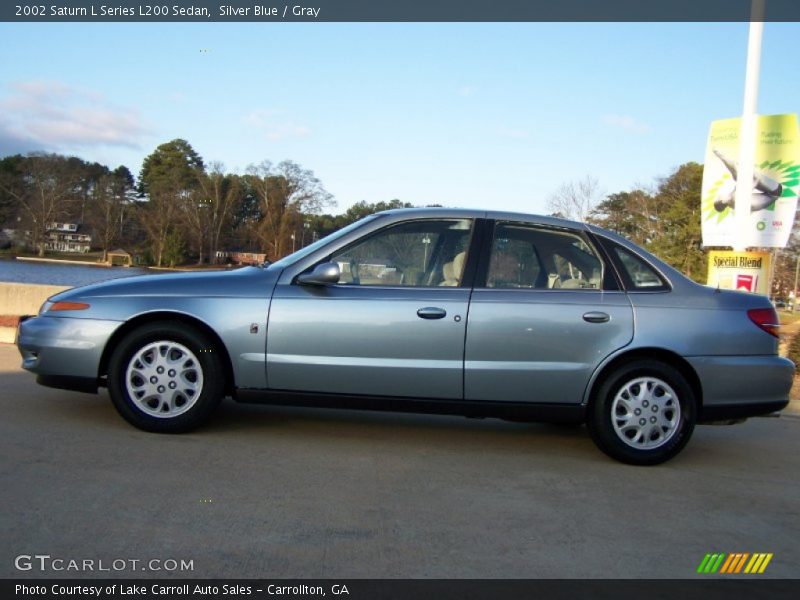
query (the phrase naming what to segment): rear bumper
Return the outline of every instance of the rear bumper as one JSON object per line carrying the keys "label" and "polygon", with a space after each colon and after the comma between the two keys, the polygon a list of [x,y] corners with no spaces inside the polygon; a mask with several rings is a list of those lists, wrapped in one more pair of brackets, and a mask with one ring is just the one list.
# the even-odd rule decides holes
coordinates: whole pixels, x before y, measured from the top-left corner
{"label": "rear bumper", "polygon": [[699,422],[728,419],[736,419],[767,414],[781,410],[788,404],[796,366],[788,359],[777,356],[714,356],[712,357],[690,357],[686,359],[696,371],[702,387],[703,402],[699,415]]}
{"label": "rear bumper", "polygon": [[787,406],[789,400],[771,403],[737,404],[718,405],[703,407],[698,418],[700,423],[716,421],[733,420],[765,415],[777,412],[781,410]]}
{"label": "rear bumper", "polygon": [[121,323],[116,321],[44,316],[39,316],[20,321],[17,337],[17,345],[23,360],[22,367],[38,376],[37,382],[46,386],[87,392],[96,392],[98,386],[99,366],[103,351],[110,337]]}

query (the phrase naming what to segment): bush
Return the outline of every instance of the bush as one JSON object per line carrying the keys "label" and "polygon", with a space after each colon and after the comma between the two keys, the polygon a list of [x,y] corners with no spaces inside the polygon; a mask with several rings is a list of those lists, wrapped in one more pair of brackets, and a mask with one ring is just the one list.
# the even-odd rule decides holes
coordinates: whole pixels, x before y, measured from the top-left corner
{"label": "bush", "polygon": [[790,339],[787,348],[787,357],[791,360],[797,365],[800,365],[800,332],[798,332]]}
{"label": "bush", "polygon": [[166,238],[162,256],[162,266],[166,265],[172,268],[178,264],[182,264],[185,258],[185,244],[183,238],[179,230],[173,230],[168,234]]}

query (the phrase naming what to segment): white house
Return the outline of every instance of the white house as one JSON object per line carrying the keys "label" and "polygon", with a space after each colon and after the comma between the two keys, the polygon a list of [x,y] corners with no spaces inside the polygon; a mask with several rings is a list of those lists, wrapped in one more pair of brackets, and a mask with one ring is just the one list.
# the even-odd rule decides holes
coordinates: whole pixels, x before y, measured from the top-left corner
{"label": "white house", "polygon": [[80,224],[70,223],[62,223],[55,222],[47,224],[47,239],[44,247],[49,251],[76,253],[87,253],[90,249],[92,238],[89,234],[80,232],[82,227]]}

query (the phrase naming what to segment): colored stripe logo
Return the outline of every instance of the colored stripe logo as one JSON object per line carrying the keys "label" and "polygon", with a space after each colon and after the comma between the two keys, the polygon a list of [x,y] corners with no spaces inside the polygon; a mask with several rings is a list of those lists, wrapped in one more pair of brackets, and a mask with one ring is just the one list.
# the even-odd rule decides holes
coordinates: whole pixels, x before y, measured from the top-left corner
{"label": "colored stripe logo", "polygon": [[733,553],[729,554],[721,553],[710,553],[705,555],[697,569],[697,574],[759,574],[764,573],[774,553]]}

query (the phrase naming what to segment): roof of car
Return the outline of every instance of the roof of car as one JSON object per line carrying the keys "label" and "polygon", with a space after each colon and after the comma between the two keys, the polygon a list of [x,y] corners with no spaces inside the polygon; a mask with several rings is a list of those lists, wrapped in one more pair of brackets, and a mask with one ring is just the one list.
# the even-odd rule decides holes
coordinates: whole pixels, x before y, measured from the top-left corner
{"label": "roof of car", "polygon": [[506,221],[526,221],[556,226],[568,227],[575,229],[586,229],[586,224],[558,217],[515,212],[460,208],[436,207],[423,207],[421,208],[402,208],[387,210],[377,214],[408,217],[422,216],[474,218],[483,218]]}

